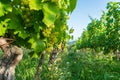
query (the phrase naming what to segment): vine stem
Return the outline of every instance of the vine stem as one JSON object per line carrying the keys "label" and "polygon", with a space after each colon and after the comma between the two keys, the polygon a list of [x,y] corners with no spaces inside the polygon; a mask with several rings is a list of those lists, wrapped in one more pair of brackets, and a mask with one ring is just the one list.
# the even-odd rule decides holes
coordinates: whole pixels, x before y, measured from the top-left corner
{"label": "vine stem", "polygon": [[42,69],[42,65],[44,61],[44,58],[46,51],[43,51],[39,60],[39,62],[36,73],[34,79],[35,80],[39,80],[39,76]]}

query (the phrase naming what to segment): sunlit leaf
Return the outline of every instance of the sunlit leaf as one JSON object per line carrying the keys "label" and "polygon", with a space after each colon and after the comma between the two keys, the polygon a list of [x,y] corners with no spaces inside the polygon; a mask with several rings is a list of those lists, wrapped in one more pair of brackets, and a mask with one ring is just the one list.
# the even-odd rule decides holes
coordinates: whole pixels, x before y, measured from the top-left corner
{"label": "sunlit leaf", "polygon": [[2,27],[4,26],[0,23],[0,36],[3,36],[5,33],[7,28],[6,27]]}
{"label": "sunlit leaf", "polygon": [[0,1],[0,17],[4,15],[4,12],[3,5]]}
{"label": "sunlit leaf", "polygon": [[9,13],[7,12],[12,12],[12,6],[9,4],[2,4],[0,1],[0,17],[3,16],[5,16],[3,15]]}
{"label": "sunlit leaf", "polygon": [[46,3],[48,4],[44,4],[43,7],[44,18],[43,21],[47,26],[49,26],[53,24],[54,24],[54,23],[56,16],[59,12],[59,11],[56,5],[51,3]]}
{"label": "sunlit leaf", "polygon": [[6,19],[3,21],[1,21],[0,26],[0,36],[3,36],[5,33],[7,29],[8,24],[6,23],[11,19]]}
{"label": "sunlit leaf", "polygon": [[12,12],[12,6],[9,4],[5,4],[4,7],[5,11],[10,12]]}
{"label": "sunlit leaf", "polygon": [[31,10],[38,10],[42,9],[41,2],[41,0],[30,0],[29,2],[29,6]]}

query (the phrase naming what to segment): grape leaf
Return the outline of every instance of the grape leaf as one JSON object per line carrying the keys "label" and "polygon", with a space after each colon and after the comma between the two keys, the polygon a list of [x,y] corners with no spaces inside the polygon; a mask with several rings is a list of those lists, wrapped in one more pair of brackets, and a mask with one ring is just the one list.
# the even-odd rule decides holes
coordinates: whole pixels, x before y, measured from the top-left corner
{"label": "grape leaf", "polygon": [[8,18],[3,21],[1,21],[0,26],[0,36],[3,36],[5,33],[7,29],[8,23],[7,22],[11,19]]}
{"label": "grape leaf", "polygon": [[74,29],[72,27],[69,31],[70,34],[74,32]]}
{"label": "grape leaf", "polygon": [[43,21],[48,27],[53,24],[54,24],[56,17],[57,14],[59,14],[59,11],[55,4],[49,3],[47,3],[43,5],[43,9],[44,17]]}
{"label": "grape leaf", "polygon": [[17,30],[13,33],[15,34],[18,34],[18,36],[24,39],[25,39],[29,36],[28,35],[25,30],[21,30],[23,29],[19,30]]}
{"label": "grape leaf", "polygon": [[10,12],[12,12],[12,6],[9,4],[5,4],[4,7],[5,11]]}
{"label": "grape leaf", "polygon": [[5,33],[7,28],[6,27],[2,27],[4,26],[0,23],[0,36],[3,36]]}
{"label": "grape leaf", "polygon": [[70,4],[68,9],[70,10],[67,10],[71,13],[74,9],[76,6],[77,0],[70,0]]}
{"label": "grape leaf", "polygon": [[14,17],[10,20],[9,24],[8,29],[18,29],[16,28],[20,27],[20,25],[19,20],[15,17]]}
{"label": "grape leaf", "polygon": [[5,13],[12,12],[12,6],[9,4],[2,4],[0,1],[0,18],[2,15],[3,17]]}
{"label": "grape leaf", "polygon": [[2,3],[0,1],[0,17],[4,15],[4,11]]}
{"label": "grape leaf", "polygon": [[38,10],[42,9],[41,2],[41,0],[30,0],[29,2],[29,6],[31,10]]}
{"label": "grape leaf", "polygon": [[16,4],[20,4],[21,0],[14,0],[12,1]]}
{"label": "grape leaf", "polygon": [[43,41],[39,39],[37,40],[34,38],[29,38],[31,39],[27,42],[31,43],[31,48],[33,48],[36,53],[38,53],[42,51],[43,49],[44,51],[45,45]]}

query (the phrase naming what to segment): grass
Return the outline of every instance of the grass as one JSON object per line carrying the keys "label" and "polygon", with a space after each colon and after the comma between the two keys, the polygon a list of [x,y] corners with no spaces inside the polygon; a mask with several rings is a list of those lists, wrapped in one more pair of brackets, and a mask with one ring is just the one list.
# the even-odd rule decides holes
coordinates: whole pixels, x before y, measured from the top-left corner
{"label": "grass", "polygon": [[[101,55],[95,54],[93,54],[89,52],[84,52],[80,51],[82,52],[71,52],[59,54],[55,61],[54,62],[52,66],[50,66],[45,63],[44,64],[42,68],[42,71],[40,76],[40,80],[120,80],[120,61],[118,61],[115,59],[111,59],[111,58],[108,54],[107,56],[102,54]],[[16,80],[33,80],[33,79],[36,69],[38,61],[38,59],[35,59],[30,57],[26,54],[25,54],[22,61],[20,63],[17,67],[16,72]]]}
{"label": "grass", "polygon": [[65,77],[63,77],[65,78],[60,80],[119,80],[120,78],[120,69],[119,65],[120,67],[120,62],[115,60],[112,60],[111,57],[110,57],[103,55],[102,54],[101,58],[97,58],[99,57],[95,54],[87,53],[81,53],[83,52],[76,53],[72,52],[72,53],[67,54],[69,55],[64,56],[63,60],[61,64],[61,68],[60,66],[61,69],[65,69],[63,73],[65,76],[67,72],[68,73],[70,73]]}

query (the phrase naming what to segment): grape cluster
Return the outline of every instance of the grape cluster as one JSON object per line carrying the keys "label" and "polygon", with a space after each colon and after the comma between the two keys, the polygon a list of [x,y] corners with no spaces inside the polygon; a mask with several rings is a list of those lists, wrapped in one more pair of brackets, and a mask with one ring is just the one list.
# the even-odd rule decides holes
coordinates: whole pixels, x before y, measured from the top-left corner
{"label": "grape cluster", "polygon": [[48,47],[46,50],[49,52],[52,51],[54,44],[56,44],[58,40],[57,38],[58,34],[58,32],[52,32],[49,37],[48,40],[47,48]]}
{"label": "grape cluster", "polygon": [[26,27],[30,27],[32,25],[31,22],[31,12],[29,6],[29,0],[21,0],[21,6],[22,14],[23,22],[25,26]]}
{"label": "grape cluster", "polygon": [[48,46],[51,46],[55,44],[58,40],[57,38],[58,34],[59,33],[55,32],[53,34],[52,32],[48,40]]}
{"label": "grape cluster", "polygon": [[42,33],[43,33],[44,37],[49,37],[54,27],[54,25],[52,25],[50,26],[45,29],[44,29]]}
{"label": "grape cluster", "polygon": [[48,52],[51,52],[53,49],[53,47],[50,47],[46,48],[47,53]]}

